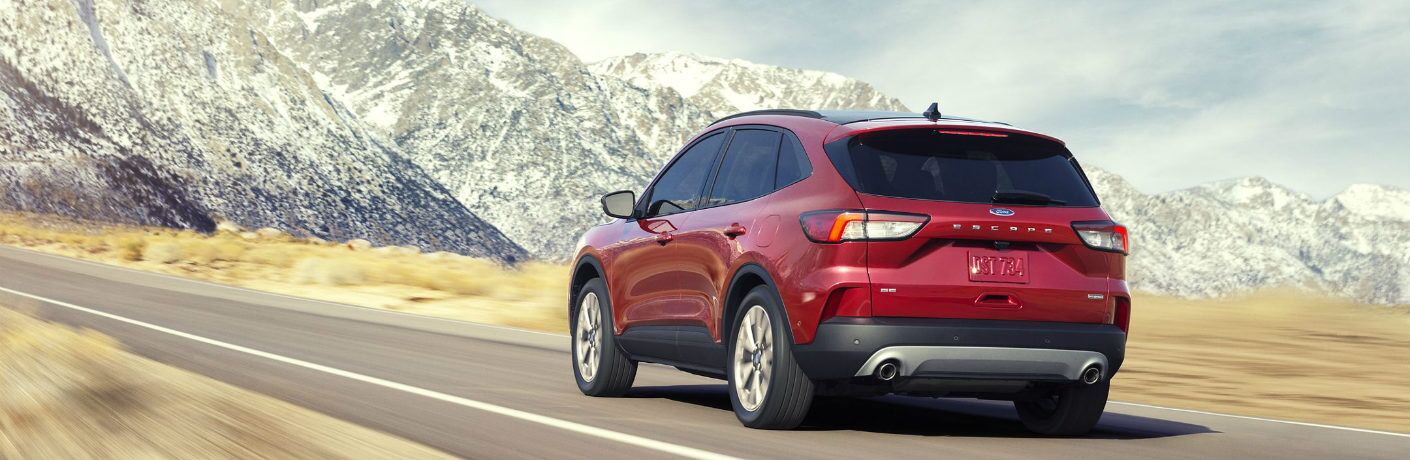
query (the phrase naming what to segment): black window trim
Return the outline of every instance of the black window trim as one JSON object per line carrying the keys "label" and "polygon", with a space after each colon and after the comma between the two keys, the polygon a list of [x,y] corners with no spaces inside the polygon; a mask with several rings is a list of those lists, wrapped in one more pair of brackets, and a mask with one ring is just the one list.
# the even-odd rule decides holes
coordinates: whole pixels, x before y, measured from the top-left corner
{"label": "black window trim", "polygon": [[[727,154],[733,142],[739,126],[732,126],[727,128],[728,132],[728,137],[717,154],[711,170],[698,194],[695,208],[691,211],[706,209],[703,205],[708,202],[708,197],[713,191],[719,171],[722,166],[724,158]],[[708,208],[718,207],[716,206],[710,206]]]}
{"label": "black window trim", "polygon": [[806,147],[798,136],[791,131],[785,128],[780,128],[781,133],[785,136],[780,141],[779,149],[782,150],[782,141],[790,139],[797,142],[796,145],[802,149],[797,154],[801,155],[807,165],[807,171],[799,178],[789,183],[780,186],[777,182],[777,163],[782,161],[781,155],[776,163],[775,178],[775,187],[772,193],[794,185],[812,176],[816,167],[812,164],[812,159],[808,156]]}
{"label": "black window trim", "polygon": [[[768,192],[753,198],[710,206],[701,206],[708,202],[718,184],[718,175],[729,150],[728,144],[720,153],[713,171],[709,179],[706,189],[702,191],[700,199],[696,209],[707,209],[747,202],[770,195],[779,189],[774,188]],[[729,144],[731,144],[739,131],[756,130],[773,132],[779,135],[779,143],[775,145],[774,151],[775,155],[775,161],[777,165],[778,151],[784,139],[784,133],[775,127],[766,125],[738,125],[731,127],[731,136]]]}
{"label": "black window trim", "polygon": [[1079,161],[1075,157],[1069,150],[1069,154],[1068,159],[1076,169],[1083,182],[1091,194],[1098,208],[1102,205],[1101,199],[1081,166]]}
{"label": "black window trim", "polygon": [[[798,139],[800,146],[804,145],[799,137],[789,129],[773,125],[754,124],[728,126],[730,137],[717,156],[716,164],[710,177],[707,181],[709,192],[702,192],[698,206],[707,201],[709,195],[713,190],[718,178],[718,173],[730,145],[733,141],[734,132],[738,130],[747,130],[754,129],[772,131],[780,133],[780,141],[775,151],[776,159],[783,143],[790,135],[794,139]],[[704,207],[698,207],[691,211],[722,207],[745,203],[769,196],[787,187],[798,183],[812,176],[815,168],[812,164],[812,160],[807,156],[806,151],[800,152],[808,162],[809,168],[808,173],[799,179],[782,187],[775,183],[773,189],[769,192],[751,199]]]}
{"label": "black window trim", "polygon": [[[662,168],[643,192],[643,196],[638,200],[637,207],[631,220],[647,219],[660,216],[647,217],[645,213],[650,207],[651,197],[658,182],[672,166],[679,162],[686,152],[700,143],[717,135],[725,136],[720,148],[715,152],[710,175],[706,177],[705,185],[711,185],[713,181],[714,169],[717,169],[720,158],[732,139],[732,127],[727,127],[710,131],[697,137],[694,141],[679,149],[668,164]],[[674,214],[684,214],[700,208],[695,208],[690,210]],[[697,196],[697,207],[702,197]],[[703,194],[703,186],[701,191],[697,195]]]}
{"label": "black window trim", "polygon": [[[679,149],[671,161],[657,175],[648,186],[639,200],[633,217],[629,221],[650,218],[644,215],[650,204],[651,196],[657,183],[667,170],[680,160],[682,154],[701,142],[717,134],[726,136],[715,156],[711,171],[698,195],[695,208],[675,214],[685,214],[691,212],[749,202],[765,197],[810,178],[814,174],[816,167],[806,151],[806,146],[792,130],[780,126],[760,124],[744,124],[724,127],[709,131],[697,137],[694,141]],[[768,193],[752,199],[705,207],[700,206],[706,202],[716,183],[719,169],[722,165],[724,157],[733,141],[735,132],[741,129],[761,129],[781,133],[780,142],[776,151],[782,147],[782,143],[790,136],[805,148],[800,153],[808,164],[807,173],[797,180],[782,186],[775,183],[774,189]]]}

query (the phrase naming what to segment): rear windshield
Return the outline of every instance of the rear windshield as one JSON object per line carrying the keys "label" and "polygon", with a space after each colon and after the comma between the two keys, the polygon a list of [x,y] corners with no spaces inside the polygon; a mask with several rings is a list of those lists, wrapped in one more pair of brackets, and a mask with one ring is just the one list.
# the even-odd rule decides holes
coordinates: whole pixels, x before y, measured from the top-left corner
{"label": "rear windshield", "polygon": [[860,135],[828,145],[828,153],[842,174],[857,191],[869,194],[905,198],[959,202],[1082,207],[1097,206],[1097,200],[1066,148],[1059,143],[1032,136],[929,128],[884,131]]}

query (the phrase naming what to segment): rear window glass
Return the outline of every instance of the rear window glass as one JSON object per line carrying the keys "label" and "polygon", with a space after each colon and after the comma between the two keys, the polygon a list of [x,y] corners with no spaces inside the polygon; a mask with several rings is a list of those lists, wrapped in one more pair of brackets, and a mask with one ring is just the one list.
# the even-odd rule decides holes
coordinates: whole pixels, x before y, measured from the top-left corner
{"label": "rear window glass", "polygon": [[812,168],[801,144],[794,135],[785,135],[780,147],[775,184],[775,188],[783,188],[807,177],[812,173]]}
{"label": "rear window glass", "polygon": [[1014,134],[1001,135],[948,134],[936,129],[905,129],[864,134],[828,146],[829,154],[841,173],[859,192],[894,197],[958,202],[1087,207],[1097,206],[1097,201],[1065,147],[1058,143],[1037,137]]}
{"label": "rear window glass", "polygon": [[736,131],[721,165],[711,194],[706,206],[716,206],[745,201],[753,199],[773,191],[780,133],[768,130],[742,129]]}

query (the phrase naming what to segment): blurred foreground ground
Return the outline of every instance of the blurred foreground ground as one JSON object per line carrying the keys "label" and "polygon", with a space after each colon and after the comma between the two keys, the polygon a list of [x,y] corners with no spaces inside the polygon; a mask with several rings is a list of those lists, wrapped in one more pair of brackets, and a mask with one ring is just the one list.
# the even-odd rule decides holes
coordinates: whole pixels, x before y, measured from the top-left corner
{"label": "blurred foreground ground", "polygon": [[0,415],[0,459],[170,458],[175,459],[258,458],[449,458],[432,449],[126,353],[108,337],[37,320],[0,306]]}
{"label": "blurred foreground ground", "polygon": [[[1137,294],[1127,360],[1114,385],[1114,400],[1192,409],[1405,432],[1410,432],[1410,308],[1362,305],[1287,291],[1257,293],[1230,299],[1190,300]],[[276,231],[249,231],[233,228],[211,235],[162,229],[109,226],[34,215],[0,214],[0,243],[130,267],[321,300],[560,333],[566,331],[567,266],[531,263],[508,269],[492,262],[443,253],[423,254],[415,248],[374,248],[362,241],[328,242],[293,238]]]}
{"label": "blurred foreground ground", "polygon": [[1262,292],[1233,298],[1197,300],[1138,295],[1133,300],[1133,319],[1125,363],[1113,383],[1112,399],[1172,407],[1403,432],[1410,432],[1410,311],[1405,307],[1369,306],[1288,291]]}
{"label": "blurred foreground ground", "polygon": [[248,230],[232,228],[209,235],[169,229],[113,226],[38,215],[0,213],[0,243],[132,268],[175,275],[272,292],[397,311],[540,330],[567,331],[565,305],[568,271],[563,265],[530,262],[510,269],[488,260],[442,252],[422,253],[415,247],[373,247],[365,241],[337,242],[294,238],[272,229]]}

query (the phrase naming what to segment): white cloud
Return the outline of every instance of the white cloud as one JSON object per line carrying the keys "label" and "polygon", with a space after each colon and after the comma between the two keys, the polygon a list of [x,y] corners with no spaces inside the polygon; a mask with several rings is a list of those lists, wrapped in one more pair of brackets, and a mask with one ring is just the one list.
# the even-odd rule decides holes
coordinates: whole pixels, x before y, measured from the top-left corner
{"label": "white cloud", "polygon": [[527,30],[561,42],[588,61],[631,52],[676,50],[780,65],[828,70],[864,80],[918,108],[939,99],[943,111],[1006,121],[1064,137],[1087,163],[1109,167],[1148,191],[1166,190],[1233,176],[1260,175],[1322,197],[1358,181],[1410,187],[1410,45],[1410,4],[1390,2],[1228,3],[1178,2],[1127,4],[1069,2],[905,3],[840,2],[797,6],[746,3],[621,1],[591,4],[495,1],[479,2],[489,12]]}

